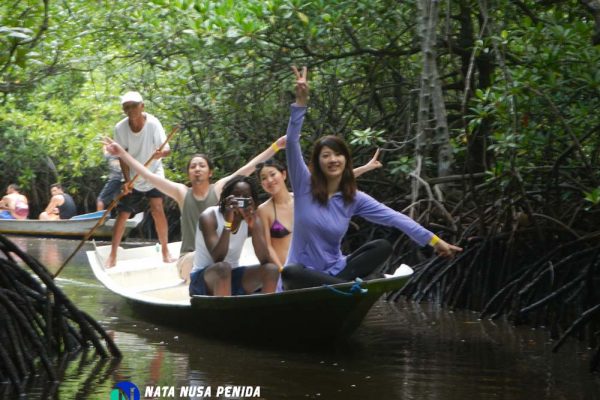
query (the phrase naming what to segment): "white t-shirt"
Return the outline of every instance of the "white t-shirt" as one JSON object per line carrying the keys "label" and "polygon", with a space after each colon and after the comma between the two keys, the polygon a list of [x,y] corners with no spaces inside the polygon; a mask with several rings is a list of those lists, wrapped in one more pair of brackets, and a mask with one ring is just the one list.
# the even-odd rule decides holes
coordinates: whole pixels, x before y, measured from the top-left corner
{"label": "white t-shirt", "polygon": [[[230,235],[228,251],[224,261],[229,263],[233,269],[239,267],[239,261],[245,241],[248,237],[248,226],[245,220],[242,220],[238,230],[235,234],[231,231]],[[206,246],[203,235],[199,227],[199,223],[197,223],[195,241],[195,252],[192,271],[193,272],[203,269],[215,263],[211,255]],[[202,214],[214,213],[217,221],[217,235],[221,236],[224,225],[224,216],[219,210],[219,206],[210,206]]]}
{"label": "white t-shirt", "polygon": [[[144,113],[146,120],[141,132],[134,133],[130,128],[127,117],[116,124],[114,131],[114,140],[132,155],[140,163],[145,164],[154,153],[166,140],[166,135],[163,126],[157,118],[148,113]],[[164,177],[164,170],[161,160],[153,160],[147,168],[158,176]],[[145,192],[155,188],[141,177],[138,177],[134,183],[134,188],[139,191]],[[136,171],[130,168],[130,180],[136,175]],[[167,144],[164,149],[169,149]]]}

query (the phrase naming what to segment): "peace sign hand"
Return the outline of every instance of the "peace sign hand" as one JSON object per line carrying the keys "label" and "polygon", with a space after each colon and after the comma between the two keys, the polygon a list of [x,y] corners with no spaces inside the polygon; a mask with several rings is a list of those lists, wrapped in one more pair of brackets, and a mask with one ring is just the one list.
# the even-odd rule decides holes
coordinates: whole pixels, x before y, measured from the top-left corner
{"label": "peace sign hand", "polygon": [[304,107],[307,105],[309,94],[309,87],[307,77],[307,68],[305,65],[302,69],[302,73],[300,73],[296,66],[292,66],[292,69],[295,75],[296,79],[296,89],[295,87],[296,95],[296,105]]}
{"label": "peace sign hand", "polygon": [[379,168],[381,168],[383,165],[378,159],[380,152],[380,148],[377,148],[377,149],[374,155],[370,161],[366,164],[365,165],[368,169],[369,170],[373,170]]}

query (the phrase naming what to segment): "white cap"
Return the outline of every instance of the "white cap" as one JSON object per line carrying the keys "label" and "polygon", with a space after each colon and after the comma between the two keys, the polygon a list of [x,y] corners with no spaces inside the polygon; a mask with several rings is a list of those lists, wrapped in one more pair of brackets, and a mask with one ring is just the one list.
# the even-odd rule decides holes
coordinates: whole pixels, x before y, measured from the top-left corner
{"label": "white cap", "polygon": [[143,99],[140,93],[135,91],[129,91],[124,94],[121,98],[121,104],[124,104],[128,102],[142,103]]}

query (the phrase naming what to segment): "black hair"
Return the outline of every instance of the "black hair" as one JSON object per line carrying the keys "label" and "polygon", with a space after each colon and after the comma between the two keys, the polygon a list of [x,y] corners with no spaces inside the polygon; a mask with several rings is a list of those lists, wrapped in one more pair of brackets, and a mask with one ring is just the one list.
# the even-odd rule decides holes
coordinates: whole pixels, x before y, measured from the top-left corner
{"label": "black hair", "polygon": [[263,168],[266,167],[273,167],[280,171],[281,172],[287,171],[287,169],[285,165],[281,162],[273,158],[270,158],[264,162],[258,163],[255,168],[256,176],[259,181],[260,179],[260,174]]}
{"label": "black hair", "polygon": [[219,209],[222,214],[226,211],[225,199],[232,194],[234,188],[238,183],[242,182],[246,183],[250,186],[251,192],[251,196],[255,205],[258,206],[258,187],[255,180],[251,177],[240,175],[235,175],[230,178],[225,184],[222,191],[219,201]]}
{"label": "black hair", "polygon": [[326,205],[328,201],[327,183],[327,179],[320,166],[319,159],[323,147],[327,147],[331,149],[335,152],[344,156],[346,161],[339,187],[345,202],[347,204],[354,200],[356,194],[357,188],[356,180],[353,171],[352,160],[350,150],[344,140],[336,136],[330,135],[318,139],[313,148],[311,159],[311,189],[313,197],[322,205]]}
{"label": "black hair", "polygon": [[201,153],[198,153],[191,156],[187,164],[186,170],[186,174],[188,173],[191,163],[194,158],[201,158],[205,160],[208,166],[211,171],[215,168],[210,158],[205,154]]}

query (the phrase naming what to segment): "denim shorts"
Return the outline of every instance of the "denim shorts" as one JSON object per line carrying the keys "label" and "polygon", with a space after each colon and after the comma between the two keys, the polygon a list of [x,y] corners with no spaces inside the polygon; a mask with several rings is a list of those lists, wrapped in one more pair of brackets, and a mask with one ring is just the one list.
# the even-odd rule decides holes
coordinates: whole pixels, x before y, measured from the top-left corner
{"label": "denim shorts", "polygon": [[106,206],[114,200],[120,193],[122,184],[120,180],[113,180],[106,181],[106,183],[98,196],[98,200],[102,201]]}
{"label": "denim shorts", "polygon": [[[206,283],[204,279],[204,273],[206,268],[202,269],[191,273],[190,277],[190,281],[189,292],[190,296],[197,295],[208,295],[206,289]],[[245,273],[246,267],[238,267],[232,269],[231,274],[231,294],[234,296],[244,295],[246,294],[243,288],[242,281],[244,273]]]}

